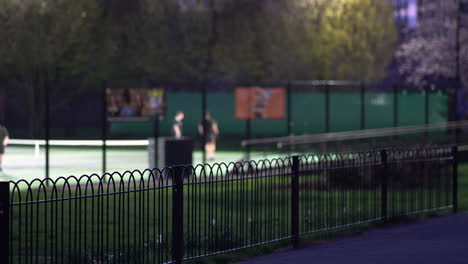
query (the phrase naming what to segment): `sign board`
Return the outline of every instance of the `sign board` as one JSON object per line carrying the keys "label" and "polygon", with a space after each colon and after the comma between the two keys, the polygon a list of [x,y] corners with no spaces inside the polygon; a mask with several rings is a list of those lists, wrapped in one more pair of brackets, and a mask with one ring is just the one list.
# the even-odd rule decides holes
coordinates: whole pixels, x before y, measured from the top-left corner
{"label": "sign board", "polygon": [[241,87],[235,89],[235,119],[255,119],[257,118],[264,119],[285,118],[285,95],[286,93],[284,88],[272,88],[250,87]]}
{"label": "sign board", "polygon": [[165,100],[165,93],[164,89],[160,88],[115,88],[117,89],[109,88],[106,90],[107,116],[112,119],[125,119],[130,121],[145,118],[153,118],[157,116],[161,119],[165,114],[166,107]]}

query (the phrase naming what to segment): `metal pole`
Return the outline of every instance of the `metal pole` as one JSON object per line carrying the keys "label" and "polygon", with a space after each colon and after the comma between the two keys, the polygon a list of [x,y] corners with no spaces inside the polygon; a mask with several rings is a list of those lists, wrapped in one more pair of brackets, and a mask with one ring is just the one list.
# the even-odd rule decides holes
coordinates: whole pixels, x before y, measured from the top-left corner
{"label": "metal pole", "polygon": [[325,89],[325,132],[328,133],[330,132],[330,87],[327,85]]}
{"label": "metal pole", "polygon": [[452,149],[453,163],[452,174],[453,180],[452,178],[453,184],[453,190],[452,194],[453,196],[453,212],[456,213],[458,212],[458,146],[453,146]]}
{"label": "metal pole", "polygon": [[360,95],[360,107],[361,105],[360,114],[360,124],[361,130],[364,130],[366,126],[365,121],[366,116],[365,115],[365,87],[364,83],[361,84]]}
{"label": "metal pole", "polygon": [[[248,101],[248,107],[246,123],[245,134],[245,139],[247,140],[251,139],[251,120],[252,116],[251,99],[251,92],[252,88],[250,86],[248,89],[248,98],[247,103]],[[246,151],[245,155],[245,159],[248,160],[250,160],[251,149],[250,144],[247,144],[246,147],[245,151]]]}
{"label": "metal pole", "polygon": [[[102,129],[101,133],[102,139],[102,173],[104,178],[106,176],[104,176],[107,170],[106,161],[107,163],[106,155],[107,145],[106,147],[107,133],[107,125],[108,127],[107,120],[107,100],[106,91],[107,85],[105,80],[103,80],[101,84],[102,100]],[[106,180],[105,178],[102,179]]]}
{"label": "metal pole", "polygon": [[427,126],[430,122],[429,109],[430,103],[429,99],[431,98],[429,96],[430,90],[427,86],[424,92],[425,92],[425,112],[424,110],[425,123]]}
{"label": "metal pole", "polygon": [[381,215],[385,222],[386,221],[388,220],[388,185],[387,185],[389,180],[388,177],[389,176],[388,169],[388,154],[387,150],[382,150],[381,153],[381,159],[383,171],[382,176],[382,182],[381,203]]}
{"label": "metal pole", "polygon": [[173,184],[172,193],[173,198],[172,213],[173,218],[172,225],[172,258],[173,262],[178,263],[182,263],[184,251],[183,252],[184,242],[183,219],[183,179],[184,167],[180,166],[171,167]]}
{"label": "metal pole", "polygon": [[[426,126],[429,125],[429,94],[430,90],[427,86],[426,89],[424,91],[424,123]],[[425,129],[424,132],[424,136],[426,139],[427,141],[427,137],[429,136],[429,133],[427,129]]]}
{"label": "metal pole", "polygon": [[[454,98],[454,107],[453,105],[454,111],[453,113],[454,117],[454,121],[458,121],[459,120],[458,111],[458,98],[462,83],[460,69],[461,71],[460,62],[460,42],[461,20],[461,6],[462,4],[466,5],[468,4],[461,0],[457,0],[456,29],[456,34],[455,45],[456,52],[455,56],[456,68],[456,86]],[[455,141],[457,145],[459,141],[459,129],[455,128]]]}
{"label": "metal pole", "polygon": [[202,123],[203,135],[201,136],[201,140],[202,154],[203,152],[202,159],[202,163],[205,164],[206,162],[206,138],[205,136],[207,132],[206,129],[207,129],[206,124],[207,122],[205,114],[207,111],[207,94],[206,83],[203,84],[202,95]]}
{"label": "metal pole", "polygon": [[293,124],[292,121],[292,100],[291,95],[292,97],[291,90],[291,84],[288,80],[287,87],[287,135],[290,136],[293,134],[292,129]]}
{"label": "metal pole", "polygon": [[0,182],[0,263],[10,263],[10,204],[10,193],[9,182]]}
{"label": "metal pole", "polygon": [[[153,128],[154,146],[154,155],[153,153],[154,166],[155,168],[159,167],[159,158],[158,154],[159,152],[158,148],[159,128],[159,114],[156,114],[154,121]],[[154,169],[152,168],[151,168],[149,169]]]}
{"label": "metal pole", "polygon": [[1,123],[5,125],[6,125],[6,114],[5,116],[6,108],[6,98],[5,100],[6,95],[6,91],[5,86],[2,86],[0,92],[0,103],[1,119]]}
{"label": "metal pole", "polygon": [[[50,149],[49,150],[50,132],[50,104],[49,99],[50,101],[49,94],[50,91],[48,74],[46,72],[45,77],[44,85],[45,87],[44,91],[45,90],[44,94],[45,98],[45,178],[49,180],[50,168],[50,159],[49,155]],[[49,181],[46,181],[46,184],[49,184]]]}
{"label": "metal pole", "polygon": [[[251,139],[251,121],[250,116],[246,121],[246,126],[245,137],[247,140]],[[250,144],[247,144],[246,149],[246,160],[250,160],[251,149]]]}
{"label": "metal pole", "polygon": [[292,159],[291,190],[291,235],[294,249],[299,247],[299,194],[300,190],[299,185],[299,156],[293,156]]}
{"label": "metal pole", "polygon": [[394,127],[398,127],[399,120],[398,119],[398,89],[397,85],[394,85],[393,88],[393,121],[393,125]]}

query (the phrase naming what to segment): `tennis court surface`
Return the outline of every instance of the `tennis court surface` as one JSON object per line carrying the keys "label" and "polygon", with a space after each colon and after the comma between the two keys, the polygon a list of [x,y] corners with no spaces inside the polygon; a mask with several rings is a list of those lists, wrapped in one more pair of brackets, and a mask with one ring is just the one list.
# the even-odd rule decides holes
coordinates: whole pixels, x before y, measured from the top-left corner
{"label": "tennis court surface", "polygon": [[[378,147],[382,148],[398,146],[409,146],[418,147],[428,145],[451,145],[456,142],[460,145],[468,145],[468,133],[459,133],[468,131],[468,121],[459,121],[436,124],[363,130],[294,136],[252,139],[240,141],[238,151],[217,151],[215,160],[208,161],[207,164],[236,162],[242,159],[250,160],[269,159],[294,155],[318,153],[333,153],[347,151],[365,150]],[[103,163],[102,140],[50,140],[49,158],[50,164],[49,177],[53,179],[62,176],[76,176],[96,174],[102,174]],[[11,180],[45,178],[45,140],[11,140],[11,144],[6,149],[3,165],[3,173],[0,173],[0,180]],[[106,172],[120,172],[149,169],[148,140],[108,140],[106,154]],[[203,164],[202,153],[198,148],[193,153],[193,165]],[[248,150],[249,155],[245,155]]]}
{"label": "tennis court surface", "polygon": [[[50,146],[50,178],[54,179],[63,176],[67,177],[72,175],[76,176],[96,174],[102,175],[102,148],[98,146],[81,146]],[[31,180],[37,178],[41,179],[45,177],[45,148],[41,145],[38,150],[33,144],[29,146],[12,144],[6,148],[3,164],[3,173],[0,173],[0,180],[18,180],[22,179]],[[121,172],[148,169],[149,163],[148,152],[146,146],[130,146],[109,147],[106,152],[106,163],[107,172]],[[218,151],[215,160],[207,162],[209,163],[234,162],[242,158],[242,153],[234,151]],[[194,151],[193,156],[194,164],[202,163],[202,151]]]}
{"label": "tennis court surface", "polygon": [[468,229],[465,225],[468,221],[468,214],[453,215],[434,218],[406,224],[402,224],[364,233],[364,234],[341,239],[316,246],[293,250],[283,251],[241,262],[243,264],[275,264],[306,263],[327,264],[348,263],[371,264],[393,264],[397,263],[404,264],[463,264],[468,263]]}

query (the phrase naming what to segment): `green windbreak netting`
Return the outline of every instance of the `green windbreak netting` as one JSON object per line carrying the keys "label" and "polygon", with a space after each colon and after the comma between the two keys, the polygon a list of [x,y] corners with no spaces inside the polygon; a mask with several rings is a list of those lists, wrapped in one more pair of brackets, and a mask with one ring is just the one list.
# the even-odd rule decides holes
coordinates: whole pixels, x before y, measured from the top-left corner
{"label": "green windbreak netting", "polygon": [[[325,101],[325,94],[318,92],[301,92],[291,94],[291,113],[292,133],[296,135],[320,133],[324,133],[326,120]],[[160,123],[160,135],[165,136],[170,135],[174,115],[176,111],[180,110],[185,112],[184,127],[184,134],[188,136],[197,136],[197,126],[201,119],[201,93],[193,92],[167,93],[167,114],[165,120]],[[329,123],[331,132],[358,130],[361,126],[361,98],[359,93],[330,93],[330,118]],[[221,131],[221,136],[228,137],[241,138],[246,135],[246,120],[235,120],[235,99],[233,93],[208,93],[207,98],[207,108],[218,123]],[[394,123],[394,93],[365,93],[365,129],[392,127]],[[397,93],[398,112],[398,126],[421,125],[425,123],[425,93],[418,93]],[[153,132],[153,123],[147,122],[112,122],[110,131],[111,136],[119,138],[138,138],[151,136]],[[251,137],[270,137],[287,135],[287,119],[259,119],[251,120]],[[429,93],[428,117],[430,123],[447,122],[447,110],[448,96],[439,92]]]}
{"label": "green windbreak netting", "polygon": [[448,118],[448,97],[447,95],[440,92],[436,92],[438,93],[431,93],[429,97],[429,119],[430,123],[436,123],[447,122]]}
{"label": "green windbreak netting", "polygon": [[400,93],[398,96],[398,126],[423,125],[425,122],[425,96],[421,94],[411,93]]}
{"label": "green windbreak netting", "polygon": [[291,98],[292,126],[292,133],[296,135],[306,134],[323,133],[325,130],[325,95],[322,93],[294,93]]}
{"label": "green windbreak netting", "polygon": [[393,94],[385,93],[367,93],[365,99],[366,104],[365,107],[365,129],[371,129],[389,127],[393,126],[394,122],[394,99]]}
{"label": "green windbreak netting", "polygon": [[359,93],[334,93],[330,95],[330,132],[334,132],[354,130],[360,130],[360,121],[361,101]]}

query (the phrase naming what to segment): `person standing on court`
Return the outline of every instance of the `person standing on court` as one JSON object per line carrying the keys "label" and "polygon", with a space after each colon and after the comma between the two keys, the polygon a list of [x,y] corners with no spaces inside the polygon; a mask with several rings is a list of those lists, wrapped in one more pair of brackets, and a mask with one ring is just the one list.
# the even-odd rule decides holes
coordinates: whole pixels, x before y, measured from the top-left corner
{"label": "person standing on court", "polygon": [[5,126],[1,125],[0,126],[0,171],[2,171],[2,163],[5,150],[5,148],[8,144],[9,139],[9,135],[8,131]]}
{"label": "person standing on court", "polygon": [[219,134],[219,130],[218,125],[216,121],[212,119],[211,115],[209,112],[205,112],[205,118],[199,123],[198,128],[200,135],[204,137],[205,141],[205,150],[207,157],[207,159],[211,161],[214,160],[214,156],[216,151],[216,138]]}
{"label": "person standing on court", "polygon": [[178,139],[182,138],[182,132],[183,132],[182,128],[183,124],[182,121],[184,118],[184,113],[181,111],[177,111],[175,116],[172,128],[172,133],[175,138]]}

